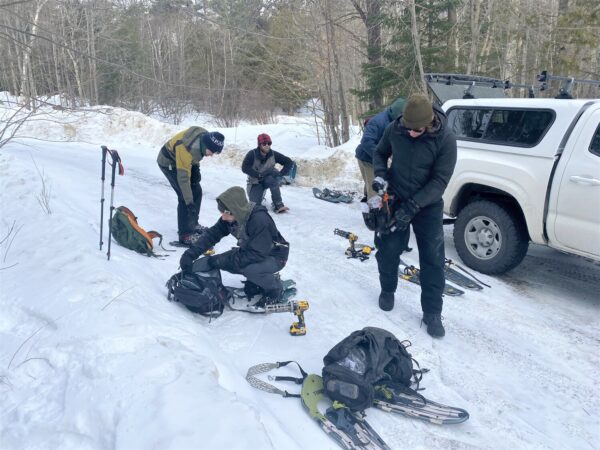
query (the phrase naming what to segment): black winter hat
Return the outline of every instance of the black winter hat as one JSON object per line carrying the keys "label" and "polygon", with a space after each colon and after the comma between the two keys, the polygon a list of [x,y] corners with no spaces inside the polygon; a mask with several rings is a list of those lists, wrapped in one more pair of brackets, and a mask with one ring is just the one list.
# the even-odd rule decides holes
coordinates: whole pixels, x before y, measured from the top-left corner
{"label": "black winter hat", "polygon": [[224,144],[224,135],[218,132],[208,132],[202,136],[202,140],[206,148],[214,153],[219,153],[223,150]]}

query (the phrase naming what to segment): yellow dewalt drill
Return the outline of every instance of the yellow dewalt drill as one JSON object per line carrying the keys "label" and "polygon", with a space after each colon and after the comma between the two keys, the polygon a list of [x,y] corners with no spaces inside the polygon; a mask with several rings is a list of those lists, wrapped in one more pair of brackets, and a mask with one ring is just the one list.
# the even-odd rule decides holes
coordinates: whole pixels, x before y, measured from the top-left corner
{"label": "yellow dewalt drill", "polygon": [[266,313],[291,312],[298,317],[298,322],[293,322],[290,328],[290,334],[294,336],[301,336],[305,335],[307,331],[304,318],[304,311],[309,310],[309,304],[307,300],[292,300],[287,303],[281,304],[265,305]]}
{"label": "yellow dewalt drill", "polygon": [[362,262],[368,259],[373,249],[373,248],[367,245],[361,244],[355,244],[358,239],[357,235],[353,233],[341,230],[336,228],[334,230],[334,234],[345,238],[349,240],[350,246],[345,252],[346,256],[349,258],[357,258]]}

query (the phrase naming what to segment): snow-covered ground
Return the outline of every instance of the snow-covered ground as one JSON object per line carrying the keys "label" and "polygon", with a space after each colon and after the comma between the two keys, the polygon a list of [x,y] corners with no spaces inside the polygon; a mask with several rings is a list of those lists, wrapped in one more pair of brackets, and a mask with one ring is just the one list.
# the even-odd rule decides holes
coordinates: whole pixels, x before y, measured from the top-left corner
{"label": "snow-covered ground", "polygon": [[[353,155],[359,136],[335,150],[319,145],[314,126],[306,119],[281,117],[275,125],[244,125],[234,129],[220,129],[227,138],[223,154],[201,162],[203,201],[200,222],[211,225],[218,217],[214,198],[231,185],[246,185],[238,165],[260,131],[270,133],[276,149],[299,161],[298,185],[283,188],[283,200],[292,210],[274,219],[291,246],[290,260],[281,275],[296,280],[300,298],[311,302],[306,317],[308,332],[303,338],[288,335],[293,314],[258,316],[228,311],[212,322],[166,300],[165,282],[178,268],[180,249],[163,259],[148,258],[112,244],[110,262],[106,258],[106,226],[103,251],[99,251],[100,185],[100,144],[120,151],[126,175],[117,178],[114,204],[128,206],[138,217],[141,226],[163,233],[166,241],[176,238],[175,195],[154,162],[163,141],[181,128],[159,122],[138,113],[113,108],[76,113],[54,111],[23,126],[19,137],[0,150],[0,449],[296,449],[334,449],[338,446],[313,423],[297,399],[287,399],[253,389],[244,379],[248,367],[260,363],[296,359],[307,371],[320,374],[324,353],[348,334],[365,326],[379,326],[412,343],[411,355],[430,370],[422,382],[427,397],[467,409],[472,418],[461,425],[441,427],[369,409],[367,419],[392,448],[529,448],[580,449],[600,447],[599,264],[533,246],[523,264],[503,277],[479,276],[493,287],[445,300],[444,314],[447,337],[434,341],[420,325],[419,287],[400,281],[395,309],[387,314],[377,307],[379,287],[375,260],[349,260],[343,255],[348,242],[332,234],[335,227],[354,232],[367,244],[371,236],[362,223],[358,204],[331,204],[313,198],[311,185],[356,189],[361,186]],[[457,259],[449,227],[446,231],[447,256]],[[44,185],[48,192],[50,215],[40,206]],[[240,277],[224,273],[225,284],[241,286]],[[236,244],[230,236],[216,247],[220,252]],[[111,186],[105,186],[107,215]],[[405,258],[416,263],[416,250]],[[281,388],[294,390],[295,386],[280,383]],[[278,374],[296,374],[287,368]]]}

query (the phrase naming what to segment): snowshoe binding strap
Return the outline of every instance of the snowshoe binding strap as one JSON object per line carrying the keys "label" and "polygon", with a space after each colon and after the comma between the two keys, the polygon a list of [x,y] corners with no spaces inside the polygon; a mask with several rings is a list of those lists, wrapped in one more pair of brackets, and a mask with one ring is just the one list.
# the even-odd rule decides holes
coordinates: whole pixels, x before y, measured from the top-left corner
{"label": "snowshoe binding strap", "polygon": [[264,363],[253,366],[249,368],[246,377],[246,379],[251,386],[263,391],[280,395],[284,397],[300,397],[300,394],[294,394],[278,388],[256,377],[256,375],[269,372],[269,371],[283,367],[291,363],[295,363],[298,367],[302,375],[302,378],[276,376],[276,377],[269,376],[269,380],[276,381],[291,381],[297,384],[302,384],[307,375],[307,374],[296,361],[283,361],[285,362]]}

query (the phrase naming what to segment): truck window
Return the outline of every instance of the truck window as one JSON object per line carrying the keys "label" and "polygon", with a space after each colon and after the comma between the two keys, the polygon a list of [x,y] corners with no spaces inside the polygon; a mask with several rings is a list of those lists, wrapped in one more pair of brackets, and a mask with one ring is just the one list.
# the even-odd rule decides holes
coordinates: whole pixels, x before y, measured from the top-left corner
{"label": "truck window", "polygon": [[599,125],[595,132],[590,144],[589,151],[594,154],[598,156],[600,156],[600,125]]}
{"label": "truck window", "polygon": [[492,109],[480,109],[471,108],[467,109],[452,109],[449,113],[448,119],[452,129],[456,136],[465,138],[480,139],[484,134],[492,113]]}
{"label": "truck window", "polygon": [[532,147],[538,144],[554,120],[554,112],[549,110],[503,109],[475,108],[452,108],[448,113],[448,120],[451,128],[459,139],[474,140],[501,145]]}

